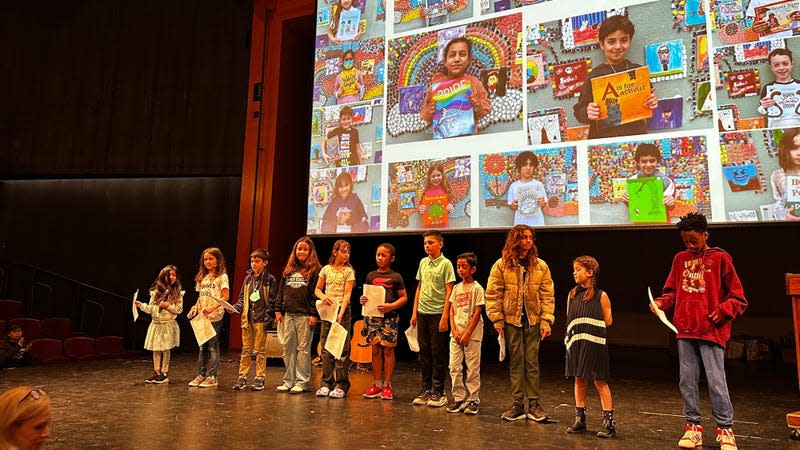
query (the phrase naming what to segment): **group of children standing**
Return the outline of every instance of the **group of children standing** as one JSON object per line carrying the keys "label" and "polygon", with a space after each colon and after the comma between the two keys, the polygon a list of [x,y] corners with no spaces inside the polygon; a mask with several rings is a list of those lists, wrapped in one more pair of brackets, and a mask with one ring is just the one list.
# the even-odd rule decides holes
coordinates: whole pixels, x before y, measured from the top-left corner
{"label": "group of children standing", "polygon": [[[456,269],[442,253],[444,242],[441,232],[431,229],[422,234],[426,256],[419,262],[411,326],[416,328],[422,379],[420,392],[412,404],[443,407],[450,413],[478,414],[480,399],[480,364],[484,313],[493,324],[508,357],[512,396],[512,407],[501,414],[504,421],[528,419],[544,424],[551,420],[540,404],[538,352],[541,341],[551,335],[555,303],[553,282],[548,264],[538,256],[533,227],[519,223],[509,231],[501,256],[491,267],[486,290],[473,277],[477,267],[477,255],[467,252],[456,257]],[[716,439],[724,450],[737,448],[732,431],[733,414],[724,372],[724,347],[730,337],[731,320],[742,314],[748,303],[728,252],[707,245],[708,223],[702,214],[688,213],[677,225],[686,249],[676,255],[661,296],[650,305],[653,313],[674,307],[680,365],[680,384],[687,424],[678,446],[687,449],[703,445],[698,393],[700,370],[703,366],[709,386],[713,416],[717,424]],[[285,374],[277,392],[302,393],[310,390],[312,332],[320,318],[319,308],[334,308],[333,320],[350,332],[350,300],[356,275],[350,264],[351,245],[345,240],[335,241],[327,266],[321,267],[313,241],[305,235],[295,243],[279,282],[266,269],[268,253],[262,248],[251,253],[251,265],[234,308],[241,313],[243,345],[239,376],[233,390],[245,388],[253,349],[256,353],[256,376],[251,389],[263,390],[265,376],[264,331],[274,319],[284,350]],[[586,388],[590,379],[599,393],[602,410],[602,425],[596,436],[610,438],[617,434],[608,379],[610,374],[606,329],[613,322],[609,295],[598,288],[599,263],[592,256],[579,256],[572,261],[575,286],[568,294],[566,312],[566,377],[573,377],[576,417],[566,433],[586,432]],[[390,268],[397,252],[393,244],[381,243],[375,253],[377,269],[367,275],[365,284],[385,287],[385,302],[377,308],[384,317],[365,317],[367,341],[372,347],[374,381],[362,397],[394,399],[391,383],[399,331],[399,310],[409,301],[402,276]],[[183,291],[174,265],[163,268],[152,288],[150,304],[136,302],[138,307],[154,316],[144,346],[154,352],[155,373],[148,383],[168,382],[169,349],[178,345],[179,337],[175,317],[182,312]],[[223,311],[217,299],[227,300],[229,291],[224,259],[218,248],[205,249],[195,281],[200,296],[188,316],[204,314],[218,333]],[[345,343],[340,359],[323,349],[323,374],[317,397],[344,398],[348,390],[349,344]],[[189,386],[215,387],[219,357],[219,340],[215,338],[200,347],[198,375]],[[445,392],[445,371],[448,361],[452,385],[451,402]],[[334,321],[323,321],[321,339],[324,347]],[[456,272],[462,281],[455,285]],[[360,296],[361,305],[369,298]]]}

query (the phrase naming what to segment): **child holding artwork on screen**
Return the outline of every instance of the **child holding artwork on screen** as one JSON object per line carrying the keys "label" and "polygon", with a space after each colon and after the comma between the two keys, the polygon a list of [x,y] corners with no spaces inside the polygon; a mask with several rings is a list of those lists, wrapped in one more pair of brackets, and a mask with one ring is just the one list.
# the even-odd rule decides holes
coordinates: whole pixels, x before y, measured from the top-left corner
{"label": "child holding artwork on screen", "polygon": [[[626,16],[616,15],[607,18],[600,26],[599,33],[600,47],[604,54],[605,62],[592,69],[583,84],[578,101],[573,108],[574,117],[580,122],[589,125],[589,139],[644,134],[648,132],[647,121],[644,119],[604,128],[598,127],[598,120],[600,116],[600,106],[594,100],[591,80],[595,78],[623,72],[642,66],[625,58],[631,45],[635,29],[634,25]],[[659,103],[652,88],[651,93],[644,105],[650,109],[656,109]]]}
{"label": "child holding artwork on screen", "polygon": [[[454,286],[448,301],[445,307],[450,308],[450,326],[451,330],[449,367],[451,378],[453,402],[447,406],[447,411],[451,413],[463,412],[469,415],[477,415],[479,408],[481,343],[483,338],[483,316],[485,308],[484,288],[473,277],[477,267],[477,257],[474,253],[469,252],[458,255],[456,270],[462,281]],[[464,365],[466,365],[466,379],[464,379]]]}
{"label": "child holding artwork on screen", "polygon": [[575,423],[567,429],[567,434],[580,433],[586,430],[586,420],[585,416],[586,404],[585,396],[588,380],[592,381],[599,394],[603,413],[603,422],[601,430],[597,432],[597,437],[608,438],[616,436],[616,423],[613,416],[612,396],[607,381],[610,375],[610,367],[606,334],[606,328],[612,324],[611,302],[607,294],[596,287],[599,270],[599,265],[595,258],[586,255],[573,259],[573,275],[576,285],[569,293],[567,301],[567,331],[565,336],[566,356],[565,377],[574,377],[574,392],[576,411]]}
{"label": "child holding artwork on screen", "polygon": [[748,304],[744,296],[743,288],[729,254],[720,248],[707,246],[708,224],[705,216],[698,213],[689,213],[680,219],[677,226],[686,249],[676,254],[660,297],[650,304],[651,311],[656,315],[658,309],[666,311],[674,307],[673,323],[677,330],[677,344],[680,372],[679,386],[684,402],[685,432],[677,444],[681,448],[693,448],[702,446],[703,431],[699,399],[700,369],[704,369],[710,395],[712,414],[716,423],[716,439],[722,450],[736,450],[736,441],[732,430],[733,410],[728,390],[724,365],[725,348],[730,337],[732,321],[743,313]]}
{"label": "child holding artwork on screen", "polygon": [[543,183],[534,178],[538,171],[539,163],[537,156],[529,151],[523,151],[515,158],[515,166],[520,178],[509,186],[507,201],[510,208],[515,211],[514,225],[523,224],[534,226],[544,225],[544,217],[542,209],[546,204],[547,195]]}
{"label": "child holding artwork on screen", "polygon": [[144,382],[151,384],[169,383],[168,375],[170,362],[171,349],[180,346],[180,330],[175,319],[183,310],[183,298],[185,291],[183,291],[176,267],[170,264],[162,269],[150,289],[150,299],[149,303],[134,301],[135,306],[152,316],[145,340],[144,347],[153,352],[154,375]]}
{"label": "child holding artwork on screen", "polygon": [[326,165],[331,165],[336,167],[351,166],[361,164],[361,150],[358,130],[352,127],[353,113],[353,109],[348,106],[343,106],[339,112],[339,125],[331,129],[324,134],[321,145],[323,151],[322,155]]}
{"label": "child holding artwork on screen", "polygon": [[[329,263],[323,267],[319,274],[315,291],[315,295],[327,306],[337,305],[338,309],[335,320],[350,333],[351,314],[350,309],[350,298],[355,280],[355,273],[349,262],[351,247],[346,240],[336,240],[333,245]],[[318,397],[343,398],[349,389],[350,385],[348,370],[349,369],[350,339],[346,339],[340,358],[336,359],[325,347],[326,342],[333,323],[323,319],[321,333],[322,356],[323,370],[320,388],[315,392]]]}
{"label": "child holding artwork on screen", "polygon": [[363,33],[361,29],[361,12],[356,4],[357,0],[338,0],[335,10],[327,35],[332,44],[340,44],[345,41],[358,40]]}
{"label": "child holding artwork on screen", "polygon": [[467,73],[472,53],[471,43],[468,38],[461,36],[453,39],[447,43],[443,52],[444,58],[443,70],[435,72],[431,79],[431,88],[426,92],[423,104],[420,111],[420,118],[433,125],[433,139],[451,137],[478,133],[477,124],[480,119],[489,114],[491,107],[487,93],[481,81],[476,77]]}
{"label": "child holding artwork on screen", "polygon": [[364,88],[364,83],[362,73],[359,69],[355,67],[355,53],[351,50],[347,50],[343,52],[341,61],[342,67],[335,79],[334,92],[338,104],[352,103],[360,101],[362,97]]}
{"label": "child holding artwork on screen", "polygon": [[337,176],[335,183],[335,188],[334,193],[323,215],[320,231],[324,233],[359,232],[365,232],[369,230],[369,221],[363,203],[357,194],[353,192],[354,186],[351,173],[344,171]]}
{"label": "child holding artwork on screen", "polygon": [[[799,105],[800,97],[797,93],[800,89],[800,80],[795,79],[792,75],[793,65],[793,55],[790,50],[783,48],[776,48],[768,54],[768,67],[775,77],[774,81],[763,85],[760,94],[760,104],[757,112],[766,115],[767,128],[800,126],[800,121],[795,110]],[[791,111],[784,111],[788,107]],[[785,96],[787,101],[783,100]]]}
{"label": "child holding artwork on screen", "polygon": [[200,314],[204,315],[210,321],[216,335],[199,347],[198,374],[189,384],[190,387],[214,387],[218,385],[217,375],[220,357],[219,348],[219,340],[222,327],[222,321],[225,311],[222,306],[215,299],[229,300],[229,284],[223,253],[217,248],[213,247],[207,249],[202,253],[199,270],[195,278],[196,290],[199,294],[198,302],[189,310],[188,316],[189,320]]}
{"label": "child holding artwork on screen", "polygon": [[800,188],[800,128],[791,128],[784,131],[779,145],[778,160],[780,167],[771,173],[770,180],[775,200],[775,215],[777,220],[800,221],[800,198],[796,195],[790,196],[790,187],[794,185],[794,193]]}
{"label": "child holding artwork on screen", "polygon": [[[391,265],[395,258],[396,250],[392,244],[383,243],[378,246],[375,257],[378,268],[367,275],[365,284],[385,287],[385,304],[378,306],[378,310],[384,317],[365,317],[367,342],[371,345],[372,357],[373,383],[371,387],[362,394],[364,398],[380,398],[384,400],[390,400],[394,398],[391,382],[395,363],[395,355],[394,350],[397,344],[399,323],[399,311],[407,302],[407,296],[402,275],[392,270]],[[363,296],[359,299],[363,305],[368,301],[367,297]]]}
{"label": "child holding artwork on screen", "polygon": [[453,211],[454,207],[452,200],[452,196],[442,163],[435,163],[430,166],[427,172],[425,189],[421,197],[418,208],[419,213],[422,217],[422,223],[423,227],[447,228],[449,213]]}
{"label": "child holding artwork on screen", "polygon": [[[637,172],[627,179],[636,179],[648,177],[654,177],[661,180],[663,189],[663,204],[669,207],[675,205],[675,185],[673,180],[658,170],[658,165],[662,159],[661,153],[655,145],[651,143],[639,143],[636,147],[634,157],[637,167]],[[622,193],[623,201],[627,203],[629,199],[629,194],[627,190]]]}

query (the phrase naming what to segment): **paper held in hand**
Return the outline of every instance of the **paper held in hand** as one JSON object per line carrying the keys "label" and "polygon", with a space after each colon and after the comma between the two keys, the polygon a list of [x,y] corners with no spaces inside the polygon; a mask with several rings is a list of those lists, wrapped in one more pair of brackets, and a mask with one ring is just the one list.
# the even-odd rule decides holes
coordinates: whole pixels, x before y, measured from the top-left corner
{"label": "paper held in hand", "polygon": [[316,306],[320,319],[329,322],[335,322],[338,312],[339,305],[336,303],[327,306],[323,300],[316,300]]}
{"label": "paper held in hand", "polygon": [[211,298],[219,304],[227,311],[230,313],[234,313],[239,314],[239,311],[232,305],[228,302],[223,299],[212,296],[210,296]]}
{"label": "paper held in hand", "polygon": [[342,353],[347,340],[348,331],[343,326],[334,320],[331,325],[331,327],[324,347],[332,356],[338,360],[341,359]]}
{"label": "paper held in hand", "polygon": [[505,359],[506,345],[504,337],[504,335],[501,331],[498,336],[499,352],[499,361],[502,361],[501,362]]}
{"label": "paper held in hand", "polygon": [[364,285],[363,287],[364,294],[368,299],[367,303],[362,305],[362,315],[365,317],[384,317],[384,314],[378,310],[378,306],[385,304],[386,291],[383,286],[369,285]]}
{"label": "paper held in hand", "polygon": [[675,326],[668,320],[664,311],[657,307],[654,301],[651,291],[650,287],[648,287],[648,294],[650,303],[657,315],[660,321],[670,329],[677,334],[677,330]]}
{"label": "paper held in hand", "polygon": [[409,349],[414,352],[419,352],[419,346],[417,336],[417,327],[412,325],[405,331],[405,335],[407,339],[409,345]]}
{"label": "paper held in hand", "polygon": [[203,314],[198,314],[190,320],[190,323],[194,332],[198,345],[201,346],[217,334],[212,325],[210,320],[206,318]]}
{"label": "paper held in hand", "polygon": [[133,297],[132,308],[133,321],[135,322],[137,321],[139,316],[138,311],[138,309],[136,305],[136,300],[137,302],[138,298],[139,289],[137,289]]}

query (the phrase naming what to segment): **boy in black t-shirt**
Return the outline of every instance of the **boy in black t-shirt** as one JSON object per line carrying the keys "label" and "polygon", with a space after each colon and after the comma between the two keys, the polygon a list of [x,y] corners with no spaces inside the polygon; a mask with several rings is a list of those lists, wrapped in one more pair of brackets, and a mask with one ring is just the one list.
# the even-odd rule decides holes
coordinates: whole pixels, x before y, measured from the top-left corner
{"label": "boy in black t-shirt", "polygon": [[[394,349],[397,345],[399,316],[398,310],[407,303],[407,296],[402,277],[391,269],[390,264],[395,260],[396,248],[391,244],[383,243],[378,246],[376,253],[376,261],[378,269],[369,273],[364,284],[384,287],[386,292],[385,303],[377,308],[384,317],[365,317],[367,341],[372,346],[372,364],[374,381],[371,387],[362,395],[366,398],[380,398],[386,400],[393,400],[393,392],[391,382],[395,361]],[[363,295],[360,300],[361,304],[366,304],[368,299]]]}
{"label": "boy in black t-shirt", "polygon": [[338,167],[358,165],[361,164],[361,151],[358,131],[352,127],[353,111],[350,106],[345,106],[340,109],[339,116],[339,125],[327,132],[323,138],[321,145],[323,150],[322,155],[327,165]]}

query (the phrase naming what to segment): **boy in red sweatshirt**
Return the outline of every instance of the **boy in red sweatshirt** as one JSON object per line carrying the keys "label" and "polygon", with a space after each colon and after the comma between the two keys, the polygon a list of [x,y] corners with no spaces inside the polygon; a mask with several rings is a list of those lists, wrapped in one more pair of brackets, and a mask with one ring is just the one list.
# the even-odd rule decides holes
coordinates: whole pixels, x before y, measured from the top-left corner
{"label": "boy in red sweatshirt", "polygon": [[680,371],[680,388],[684,403],[684,413],[687,422],[684,435],[678,442],[678,448],[693,448],[702,446],[702,431],[698,389],[701,361],[708,381],[713,416],[717,424],[716,439],[722,450],[737,450],[735,439],[731,427],[733,423],[733,412],[726,381],[724,366],[724,349],[729,339],[732,320],[742,314],[747,305],[742,286],[729,254],[720,248],[707,246],[708,224],[704,215],[697,213],[689,213],[676,224],[686,249],[675,255],[669,275],[663,289],[662,296],[654,301],[656,307],[666,310],[674,306],[673,322],[678,331],[677,340]]}

